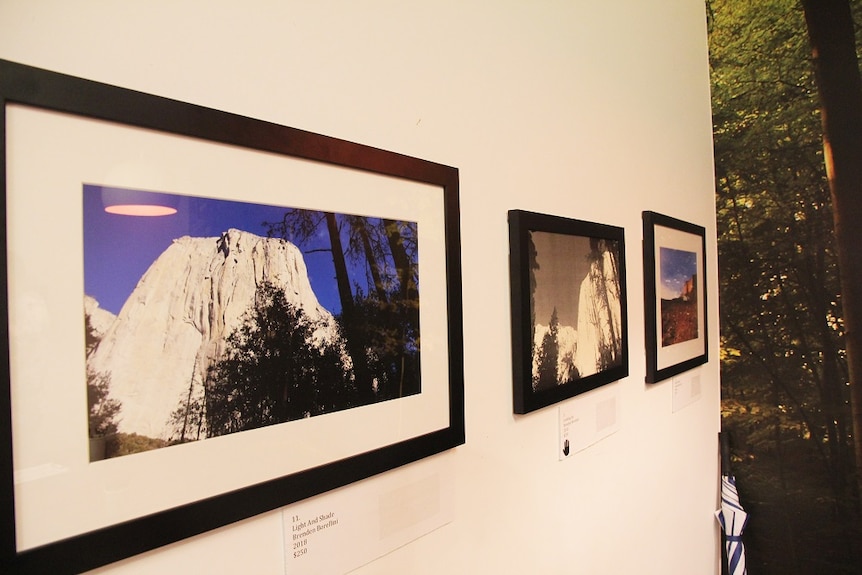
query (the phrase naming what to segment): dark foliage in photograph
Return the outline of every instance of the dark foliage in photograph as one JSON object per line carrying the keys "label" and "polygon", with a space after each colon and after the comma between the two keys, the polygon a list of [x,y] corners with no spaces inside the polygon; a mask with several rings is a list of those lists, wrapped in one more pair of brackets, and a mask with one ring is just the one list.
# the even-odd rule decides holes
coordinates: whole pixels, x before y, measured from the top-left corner
{"label": "dark foliage in photograph", "polygon": [[[362,404],[391,399],[421,392],[420,368],[418,245],[417,224],[413,222],[296,209],[286,211],[282,221],[268,223],[270,236],[280,237],[302,247],[312,238],[323,235],[329,238],[329,255],[332,259],[341,308],[338,316],[353,372],[354,382]],[[364,277],[358,277],[356,270],[364,270]]]}
{"label": "dark foliage in photograph", "polygon": [[[90,460],[94,461],[110,457],[109,453],[113,451],[108,444],[116,436],[118,429],[118,416],[122,407],[120,402],[110,397],[110,375],[103,373],[97,373],[88,368],[86,373],[87,385],[88,429],[88,437],[90,441]],[[85,314],[85,352],[88,357],[100,342],[99,336],[92,324],[89,316]]]}
{"label": "dark foliage in photograph", "polygon": [[87,392],[89,420],[89,438],[108,436],[117,432],[117,424],[116,419],[121,407],[119,402],[109,397],[110,379],[107,375],[88,372]]}
{"label": "dark foliage in photograph", "polygon": [[400,299],[394,296],[381,301],[375,293],[365,297],[360,291],[354,302],[354,312],[357,323],[354,333],[365,352],[365,359],[369,376],[373,378],[373,387],[376,401],[383,401],[420,393],[420,351],[418,299]]}
{"label": "dark foliage in photograph", "polygon": [[621,364],[623,352],[622,330],[620,323],[621,304],[620,295],[620,247],[617,242],[596,238],[590,238],[590,251],[587,257],[591,264],[589,278],[593,291],[598,297],[598,304],[592,309],[589,317],[592,324],[599,330],[603,326],[606,331],[605,336],[599,342],[596,370],[602,371]]}
{"label": "dark foliage in photograph", "polygon": [[534,385],[534,391],[540,391],[559,385],[557,371],[557,367],[559,359],[559,345],[558,340],[559,324],[558,315],[555,307],[550,318],[548,331],[544,335],[538,351],[537,366]]}
{"label": "dark foliage in photograph", "polygon": [[283,291],[267,283],[258,288],[257,304],[241,327],[229,336],[224,357],[210,368],[205,388],[205,409],[207,432],[210,437],[257,428],[353,407],[359,404],[359,396],[339,348],[331,343],[315,343],[315,326],[304,313],[287,302]]}

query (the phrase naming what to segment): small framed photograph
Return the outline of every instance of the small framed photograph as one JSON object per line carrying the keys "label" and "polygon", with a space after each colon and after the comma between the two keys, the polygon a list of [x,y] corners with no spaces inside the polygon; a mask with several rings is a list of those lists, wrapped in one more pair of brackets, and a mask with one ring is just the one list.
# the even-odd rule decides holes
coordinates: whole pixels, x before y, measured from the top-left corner
{"label": "small framed photograph", "polygon": [[238,115],[0,60],[0,129],[5,136],[2,167],[3,223],[0,377],[0,573],[80,573],[295,502],[452,448],[464,442],[458,169],[428,161]]}
{"label": "small framed photograph", "polygon": [[628,350],[624,229],[619,227],[518,210],[509,211],[514,413],[528,413],[627,376],[629,368]]}
{"label": "small framed photograph", "polygon": [[656,383],[707,362],[707,301],[705,287],[705,227],[646,210],[643,214],[644,252],[645,332],[647,365],[646,383]]}

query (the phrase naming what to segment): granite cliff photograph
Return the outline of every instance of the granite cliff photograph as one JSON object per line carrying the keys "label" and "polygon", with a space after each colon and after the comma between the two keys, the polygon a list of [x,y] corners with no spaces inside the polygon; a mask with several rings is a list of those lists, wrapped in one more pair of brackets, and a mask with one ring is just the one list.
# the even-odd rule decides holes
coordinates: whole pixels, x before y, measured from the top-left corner
{"label": "granite cliff photograph", "polygon": [[529,233],[532,244],[530,265],[531,283],[534,287],[531,300],[532,304],[533,332],[532,385],[534,393],[561,385],[622,365],[623,357],[622,309],[620,275],[620,248],[618,242],[599,238],[535,231]]}
{"label": "granite cliff photograph", "polygon": [[[417,226],[415,222],[85,185],[84,190],[85,295],[84,314],[91,461],[210,438],[421,393]],[[107,206],[128,191],[130,206],[164,199],[175,206],[153,217]]]}

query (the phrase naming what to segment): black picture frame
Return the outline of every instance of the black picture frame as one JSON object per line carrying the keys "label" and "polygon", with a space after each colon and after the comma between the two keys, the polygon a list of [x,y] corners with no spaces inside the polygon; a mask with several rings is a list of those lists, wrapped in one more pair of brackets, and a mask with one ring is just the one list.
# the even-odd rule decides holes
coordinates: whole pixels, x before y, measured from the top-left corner
{"label": "black picture frame", "polygon": [[644,240],[643,245],[645,309],[646,383],[657,383],[706,363],[708,359],[707,331],[706,256],[706,236],[704,227],[652,211],[644,211],[642,215]]}
{"label": "black picture frame", "polygon": [[[509,230],[512,338],[513,396],[514,414],[525,414],[623,378],[629,374],[627,302],[624,228],[521,210],[512,210],[508,212]],[[589,345],[577,352],[579,326],[582,334],[592,334]],[[585,310],[592,310],[598,320],[591,322]],[[556,350],[557,362],[551,359]]]}
{"label": "black picture frame", "polygon": [[[319,134],[16,63],[0,59],[0,143],[2,147],[3,233],[0,269],[2,286],[0,333],[0,425],[0,573],[79,573],[239,521],[453,448],[465,442],[461,274],[459,215],[459,176],[456,168]],[[439,247],[439,305],[445,318],[430,327],[444,349],[445,358],[432,383],[439,392],[439,421],[408,437],[398,437],[370,450],[343,455],[316,465],[176,505],[23,548],[17,539],[18,521],[29,512],[17,502],[16,486],[20,481],[12,422],[17,406],[13,390],[14,326],[9,312],[17,305],[9,291],[10,263],[17,256],[9,252],[11,216],[8,207],[13,195],[23,192],[11,189],[13,177],[8,168],[10,154],[23,155],[32,150],[17,148],[7,121],[9,109],[23,109],[105,125],[110,129],[132,129],[147,133],[189,139],[190,145],[214,145],[231,153],[264,153],[268,162],[292,159],[327,169],[354,172],[421,186],[439,212],[418,234],[429,233]],[[22,199],[50,206],[50,196]],[[51,190],[28,190],[26,194],[51,194]],[[162,452],[185,448],[181,446],[156,450]],[[60,219],[69,215],[53,214]]]}

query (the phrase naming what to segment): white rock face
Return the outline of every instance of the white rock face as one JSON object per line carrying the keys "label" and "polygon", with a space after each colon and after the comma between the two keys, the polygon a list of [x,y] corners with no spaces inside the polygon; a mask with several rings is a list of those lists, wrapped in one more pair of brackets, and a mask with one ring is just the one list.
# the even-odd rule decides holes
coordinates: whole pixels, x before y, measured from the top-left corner
{"label": "white rock face", "polygon": [[110,374],[111,396],[122,403],[118,426],[120,431],[167,439],[172,431],[168,422],[182,399],[200,395],[204,376],[210,364],[222,354],[226,337],[241,324],[244,315],[252,307],[257,286],[269,282],[283,289],[289,302],[305,311],[311,320],[322,322],[319,337],[332,341],[335,337],[333,317],[319,303],[311,287],[303,258],[297,246],[283,240],[264,238],[232,228],[218,238],[179,238],[155,261],[140,281],[90,359],[89,366],[97,372]]}
{"label": "white rock face", "polygon": [[[557,383],[562,384],[574,379],[595,374],[604,369],[621,363],[622,347],[621,339],[622,329],[621,305],[618,276],[609,251],[603,251],[601,258],[591,264],[589,272],[581,283],[578,306],[578,328],[559,324],[557,336],[558,351],[557,368]],[[537,324],[534,335],[533,374],[537,373],[542,342],[549,329],[547,325]]]}
{"label": "white rock face", "polygon": [[[581,377],[589,376],[611,365],[601,365],[604,361],[616,366],[621,360],[622,348],[621,339],[622,329],[621,306],[618,275],[609,251],[603,251],[601,258],[591,264],[590,271],[581,284],[579,299],[578,318],[578,345],[575,357],[575,365]],[[604,350],[605,358],[601,358],[601,350]]]}
{"label": "white rock face", "polygon": [[100,307],[98,302],[94,298],[85,295],[84,302],[84,308],[85,316],[90,317],[90,325],[93,330],[94,334],[98,339],[102,339],[116,319],[117,316],[111,312]]}

